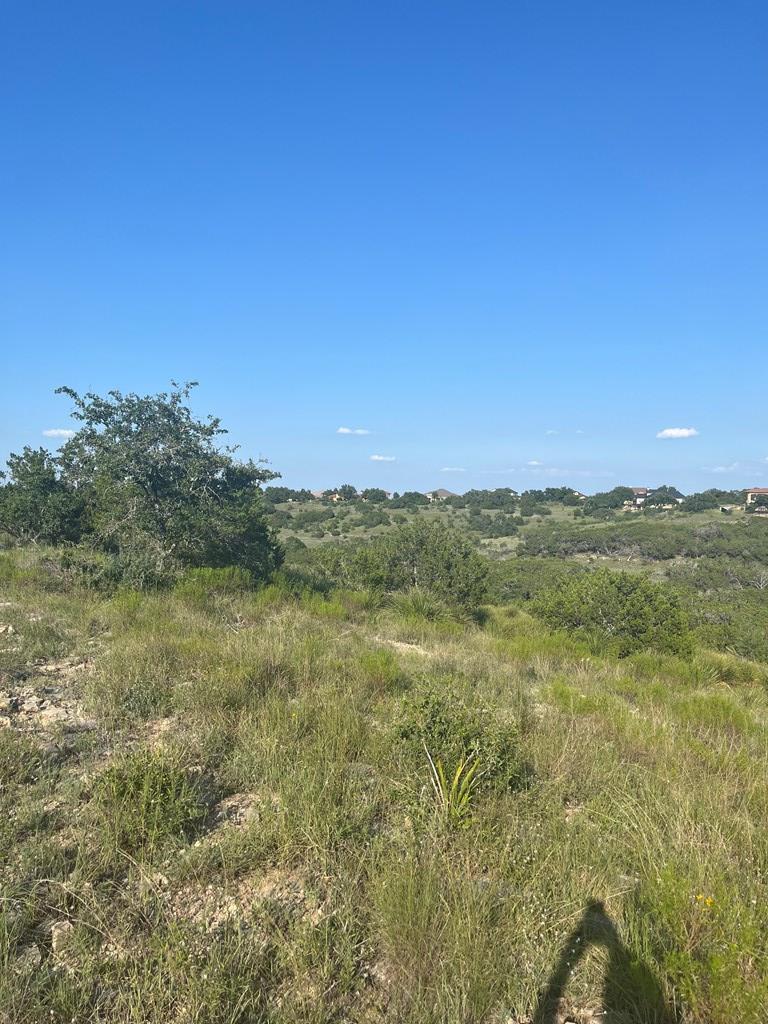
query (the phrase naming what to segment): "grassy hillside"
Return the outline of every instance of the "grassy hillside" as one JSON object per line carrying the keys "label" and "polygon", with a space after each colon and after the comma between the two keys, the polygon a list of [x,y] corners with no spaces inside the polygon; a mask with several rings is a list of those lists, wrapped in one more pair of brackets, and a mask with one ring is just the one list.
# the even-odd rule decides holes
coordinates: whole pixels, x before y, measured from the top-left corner
{"label": "grassy hillside", "polygon": [[492,557],[507,557],[530,539],[534,545],[560,531],[586,536],[628,531],[630,537],[645,530],[652,535],[672,534],[715,526],[727,530],[750,523],[750,517],[738,508],[725,516],[717,509],[694,512],[650,510],[639,514],[621,509],[614,512],[610,522],[582,516],[579,508],[552,501],[534,506],[536,511],[521,516],[519,507],[511,516],[495,508],[482,507],[475,510],[456,506],[450,502],[438,502],[420,507],[393,508],[391,502],[373,503],[346,501],[334,504],[326,500],[298,501],[270,503],[271,520],[284,542],[294,539],[311,548],[327,542],[347,543],[362,542],[385,532],[393,526],[421,518],[436,519],[472,536],[483,550]]}
{"label": "grassy hillside", "polygon": [[[768,663],[768,519],[737,511],[726,516],[715,509],[698,512],[673,511],[617,512],[607,521],[581,515],[580,510],[552,502],[543,507],[549,513],[522,517],[487,508],[477,512],[440,502],[417,510],[366,509],[364,503],[296,502],[278,506],[276,522],[291,562],[313,572],[326,561],[323,549],[342,551],[362,547],[405,524],[439,522],[454,529],[493,563],[493,600],[522,602],[548,588],[556,588],[566,572],[604,567],[647,576],[665,584],[685,605],[698,640],[703,646]],[[310,534],[296,528],[307,512],[325,518]],[[388,521],[367,528],[359,519],[372,511]],[[494,523],[501,523],[510,536],[492,536]]]}
{"label": "grassy hillside", "polygon": [[647,652],[616,660],[542,626],[520,606],[490,607],[479,622],[453,614],[422,594],[387,599],[363,591],[322,594],[281,581],[254,591],[219,592],[198,582],[164,593],[98,595],[62,581],[43,551],[18,550],[0,555],[0,864],[0,1020],[5,1024],[56,1022],[414,1022],[710,1022],[759,1021],[768,1002],[768,699],[768,668],[755,662],[701,648],[689,661]]}

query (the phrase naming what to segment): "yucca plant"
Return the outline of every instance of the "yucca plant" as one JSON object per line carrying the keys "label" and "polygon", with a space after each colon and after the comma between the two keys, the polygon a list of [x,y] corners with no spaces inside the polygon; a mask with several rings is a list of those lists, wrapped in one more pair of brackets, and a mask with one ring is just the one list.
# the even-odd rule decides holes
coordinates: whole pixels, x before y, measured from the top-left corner
{"label": "yucca plant", "polygon": [[477,780],[478,760],[475,755],[461,757],[451,778],[448,776],[440,758],[436,762],[424,744],[425,751],[430,767],[430,777],[438,808],[442,816],[453,825],[462,826],[468,824],[471,814],[471,803]]}
{"label": "yucca plant", "polygon": [[430,622],[443,622],[451,619],[451,612],[445,601],[431,591],[415,586],[394,596],[391,603],[398,614],[407,619],[424,620]]}

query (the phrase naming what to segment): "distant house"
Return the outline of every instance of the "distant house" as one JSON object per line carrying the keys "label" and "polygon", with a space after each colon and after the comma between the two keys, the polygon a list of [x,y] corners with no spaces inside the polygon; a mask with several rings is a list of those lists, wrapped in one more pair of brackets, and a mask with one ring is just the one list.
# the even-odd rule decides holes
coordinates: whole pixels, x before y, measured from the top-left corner
{"label": "distant house", "polygon": [[757,503],[760,498],[768,499],[768,488],[764,487],[755,487],[747,490],[746,495],[746,505],[748,506]]}
{"label": "distant house", "polygon": [[429,499],[430,502],[443,501],[450,497],[456,496],[455,493],[443,488],[440,488],[433,491],[425,492],[425,496]]}
{"label": "distant house", "polygon": [[312,490],[311,493],[313,497],[318,499],[323,497],[324,492],[321,490]]}
{"label": "distant house", "polygon": [[648,488],[644,487],[630,487],[634,497],[624,502],[624,507],[633,510],[638,510],[645,504],[650,492]]}

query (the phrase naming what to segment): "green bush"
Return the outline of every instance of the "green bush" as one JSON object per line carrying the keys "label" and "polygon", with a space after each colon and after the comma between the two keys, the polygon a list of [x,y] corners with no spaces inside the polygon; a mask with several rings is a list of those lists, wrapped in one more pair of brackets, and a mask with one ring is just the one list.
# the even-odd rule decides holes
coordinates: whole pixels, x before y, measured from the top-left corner
{"label": "green bush", "polygon": [[601,569],[593,572],[564,579],[558,587],[544,593],[532,603],[532,611],[551,627],[573,631],[590,638],[597,638],[622,658],[642,649],[654,649],[687,657],[692,653],[692,636],[688,618],[674,592],[641,576]]}
{"label": "green bush", "polygon": [[485,597],[487,588],[488,564],[476,551],[466,538],[438,522],[417,521],[407,526],[400,527],[365,546],[357,549],[348,567],[349,574],[358,586],[386,591],[427,590],[449,604],[465,607],[477,607]]}
{"label": "green bush", "polygon": [[504,603],[511,601],[529,601],[539,596],[545,591],[559,587],[562,582],[574,575],[586,571],[578,563],[565,560],[539,557],[531,558],[518,556],[493,563],[490,580],[490,597],[493,602]]}
{"label": "green bush", "polygon": [[454,771],[458,765],[470,759],[477,760],[477,784],[486,789],[513,790],[525,784],[529,775],[529,768],[522,754],[519,729],[516,723],[501,721],[496,710],[467,703],[451,688],[439,689],[430,686],[404,698],[397,734],[412,761],[421,768],[427,766],[426,749],[434,762],[441,762],[448,771]]}
{"label": "green bush", "polygon": [[64,589],[73,586],[79,586],[110,594],[121,581],[121,569],[115,557],[84,544],[64,547],[53,552],[41,563],[41,569],[45,570],[51,578],[61,583]]}

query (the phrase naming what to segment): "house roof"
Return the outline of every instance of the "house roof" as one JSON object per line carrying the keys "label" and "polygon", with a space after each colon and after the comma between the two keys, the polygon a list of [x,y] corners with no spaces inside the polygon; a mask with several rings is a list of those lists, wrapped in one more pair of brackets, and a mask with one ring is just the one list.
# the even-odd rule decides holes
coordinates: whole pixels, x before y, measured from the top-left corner
{"label": "house roof", "polygon": [[631,489],[635,495],[639,495],[644,494],[648,494],[648,487],[633,487],[629,489]]}
{"label": "house roof", "polygon": [[757,494],[768,494],[768,487],[753,487],[748,489],[748,493]]}
{"label": "house roof", "polygon": [[455,493],[448,490],[444,488],[440,488],[432,491],[425,492],[426,495],[432,495],[443,498],[455,496]]}

